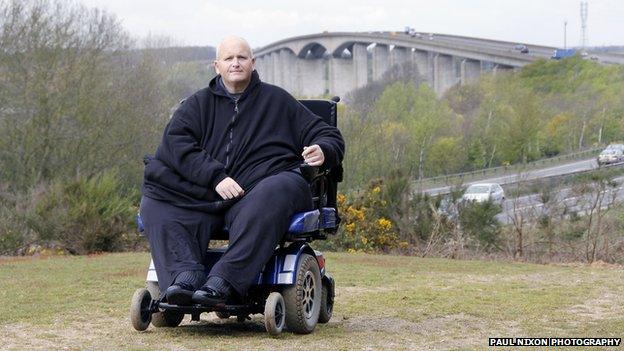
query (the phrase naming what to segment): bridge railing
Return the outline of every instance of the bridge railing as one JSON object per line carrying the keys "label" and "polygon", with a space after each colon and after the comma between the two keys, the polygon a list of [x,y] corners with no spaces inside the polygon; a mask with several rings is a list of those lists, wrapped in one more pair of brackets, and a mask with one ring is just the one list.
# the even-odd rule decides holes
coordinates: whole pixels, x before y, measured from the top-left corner
{"label": "bridge railing", "polygon": [[578,152],[541,159],[524,164],[517,164],[513,165],[488,168],[467,172],[438,176],[415,181],[416,186],[424,191],[435,187],[452,186],[494,177],[499,176],[506,176],[515,174],[526,171],[535,170],[547,166],[555,166],[569,161],[586,159],[597,156],[605,147],[597,147]]}

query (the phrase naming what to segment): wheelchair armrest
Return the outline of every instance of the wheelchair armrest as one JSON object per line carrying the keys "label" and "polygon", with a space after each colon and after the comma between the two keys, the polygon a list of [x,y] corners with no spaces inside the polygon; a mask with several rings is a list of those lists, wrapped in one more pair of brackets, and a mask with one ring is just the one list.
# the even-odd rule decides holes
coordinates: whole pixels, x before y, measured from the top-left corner
{"label": "wheelchair armrest", "polygon": [[320,167],[316,166],[312,166],[306,163],[302,163],[299,167],[299,169],[301,173],[304,178],[308,183],[312,183],[318,176],[320,172]]}

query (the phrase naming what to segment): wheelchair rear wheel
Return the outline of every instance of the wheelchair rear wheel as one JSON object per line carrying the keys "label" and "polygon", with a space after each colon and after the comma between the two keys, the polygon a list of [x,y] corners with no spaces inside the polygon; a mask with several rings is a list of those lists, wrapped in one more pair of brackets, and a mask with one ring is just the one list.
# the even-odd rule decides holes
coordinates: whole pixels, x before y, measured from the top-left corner
{"label": "wheelchair rear wheel", "polygon": [[318,323],[328,323],[331,318],[333,314],[333,307],[334,299],[330,292],[330,288],[327,284],[323,284],[322,291],[321,304],[319,316]]}
{"label": "wheelchair rear wheel", "polygon": [[315,257],[308,254],[302,254],[298,266],[295,284],[284,289],[283,295],[286,309],[286,325],[288,329],[295,333],[302,334],[308,334],[313,331],[318,321],[321,307],[322,284],[318,262]]}

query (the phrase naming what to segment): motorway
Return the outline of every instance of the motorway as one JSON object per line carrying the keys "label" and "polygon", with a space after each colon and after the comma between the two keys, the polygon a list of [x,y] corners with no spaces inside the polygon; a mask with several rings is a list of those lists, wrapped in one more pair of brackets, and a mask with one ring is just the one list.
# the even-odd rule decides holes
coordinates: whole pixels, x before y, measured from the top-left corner
{"label": "motorway", "polygon": [[[531,194],[505,200],[502,205],[503,211],[495,217],[502,223],[507,224],[511,224],[515,221],[535,221],[543,215],[560,216],[568,215],[574,213],[579,215],[583,215],[590,211],[592,207],[605,209],[616,203],[624,202],[624,177],[613,178],[614,186],[605,188],[598,197],[598,191],[590,191],[586,193],[575,191],[570,187],[559,189],[552,189],[552,198],[544,203],[541,194]],[[600,200],[596,205],[597,197]]]}
{"label": "motorway", "polygon": [[[542,58],[550,58],[557,47],[544,46],[518,42],[510,42],[497,40],[476,38],[439,34],[419,33],[421,37],[414,37],[415,40],[421,40],[426,41],[430,40],[452,44],[460,44],[468,46],[473,46],[477,48],[486,48],[511,53],[519,53],[514,48],[515,45],[520,44],[526,45],[529,51],[526,55]],[[588,57],[594,57],[599,62],[610,64],[624,64],[624,54],[613,53],[595,52],[588,50]]]}
{"label": "motorway", "polygon": [[[561,215],[575,213],[581,215],[585,214],[592,208],[597,196],[597,192],[582,193],[570,187],[551,189],[551,199],[543,203],[542,194],[530,194],[506,199],[501,203],[502,211],[496,217],[502,224],[511,224],[515,221],[534,221],[543,215]],[[561,176],[593,170],[598,168],[595,158],[591,158],[546,168],[502,176],[483,179],[465,184],[465,186],[476,183],[498,183],[502,185],[510,185],[522,182]],[[606,188],[601,194],[602,199],[600,207],[604,209],[616,203],[624,202],[624,177],[613,178],[614,186]],[[432,195],[447,194],[450,190],[450,186],[431,188],[423,192]],[[612,165],[616,167],[623,167],[624,163]],[[509,195],[511,188],[507,187],[506,191]]]}
{"label": "motorway", "polygon": [[[498,183],[502,185],[514,183],[521,181],[525,181],[564,175],[586,171],[598,168],[595,158],[583,160],[564,164],[541,169],[505,175],[491,178],[483,179],[465,184],[468,185],[475,183]],[[437,187],[424,190],[425,193],[431,195],[436,195],[450,192],[452,186],[445,186],[441,187]]]}

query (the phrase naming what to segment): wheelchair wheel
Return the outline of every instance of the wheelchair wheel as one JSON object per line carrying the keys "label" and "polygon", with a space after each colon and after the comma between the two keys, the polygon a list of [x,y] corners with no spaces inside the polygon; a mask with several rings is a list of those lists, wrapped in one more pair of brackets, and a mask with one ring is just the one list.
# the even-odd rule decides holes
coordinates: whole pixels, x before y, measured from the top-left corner
{"label": "wheelchair wheel", "polygon": [[221,319],[229,319],[231,316],[229,312],[224,312],[216,311],[215,313],[218,318]]}
{"label": "wheelchair wheel", "polygon": [[334,299],[330,292],[330,288],[327,284],[323,284],[322,291],[321,304],[319,316],[318,323],[328,323],[331,318],[333,314],[333,307]]}
{"label": "wheelchair wheel", "polygon": [[[164,327],[177,327],[181,322],[184,318],[184,313],[173,311],[164,311],[158,312],[152,314],[151,324],[154,326],[159,328]],[[147,281],[147,290],[150,292],[151,296],[160,298],[160,290],[157,282]]]}
{"label": "wheelchair wheel", "polygon": [[150,292],[146,288],[141,288],[136,290],[131,300],[130,315],[132,326],[138,331],[143,331],[147,329],[151,321],[151,313],[149,309],[152,300]]}
{"label": "wheelchair wheel", "polygon": [[279,335],[282,331],[285,324],[285,305],[284,300],[282,296],[279,292],[271,292],[266,301],[264,313],[264,324],[266,329],[269,334],[274,336]]}
{"label": "wheelchair wheel", "polygon": [[308,254],[302,254],[297,271],[296,280],[295,284],[284,289],[283,295],[286,309],[286,325],[292,332],[300,334],[308,334],[313,331],[318,321],[321,307],[322,284],[321,280],[319,267],[316,258]]}

